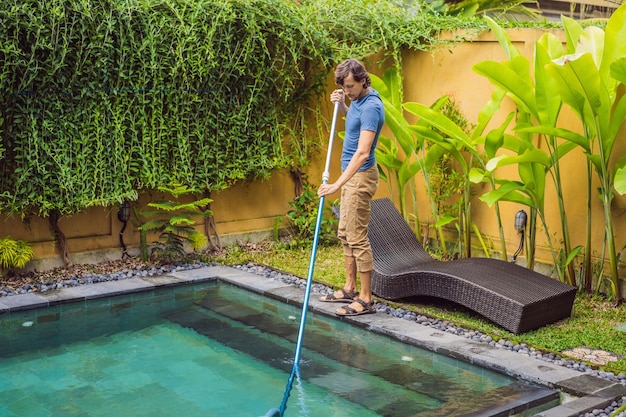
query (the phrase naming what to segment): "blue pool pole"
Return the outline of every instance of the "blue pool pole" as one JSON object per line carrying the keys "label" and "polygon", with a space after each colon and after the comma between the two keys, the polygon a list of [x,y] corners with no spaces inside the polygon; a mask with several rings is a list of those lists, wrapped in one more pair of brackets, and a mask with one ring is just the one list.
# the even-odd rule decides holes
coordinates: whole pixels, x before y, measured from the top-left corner
{"label": "blue pool pole", "polygon": [[[299,365],[301,353],[302,343],[312,283],[320,231],[325,201],[325,197],[321,196],[319,203],[315,231],[310,260],[300,323],[292,369],[286,388],[282,402],[278,410],[274,408],[270,410],[264,417],[282,417],[285,411],[287,403],[295,377],[299,377]],[[333,145],[339,108],[339,102],[335,102],[325,167],[322,177],[322,184],[328,183],[330,176],[329,172]]]}

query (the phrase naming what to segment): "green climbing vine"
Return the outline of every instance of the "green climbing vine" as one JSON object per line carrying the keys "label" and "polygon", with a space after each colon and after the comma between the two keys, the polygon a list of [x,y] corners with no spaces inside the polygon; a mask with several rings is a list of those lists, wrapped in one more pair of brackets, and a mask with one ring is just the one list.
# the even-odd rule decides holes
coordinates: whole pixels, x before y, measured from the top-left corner
{"label": "green climbing vine", "polygon": [[[425,49],[440,42],[437,33],[447,30],[478,27],[476,20],[408,12],[393,1],[348,0],[341,2],[322,0],[301,3],[293,0],[144,0],[87,1],[81,0],[0,0],[0,139],[0,212],[27,215],[64,215],[79,212],[90,206],[115,206],[125,200],[135,200],[140,192],[177,182],[203,192],[220,191],[239,181],[268,177],[275,168],[288,167],[297,172],[307,165],[321,138],[305,125],[318,110],[318,99],[336,63],[349,56],[363,59],[382,50],[394,60],[403,48]],[[359,19],[353,19],[353,10],[359,10]]]}

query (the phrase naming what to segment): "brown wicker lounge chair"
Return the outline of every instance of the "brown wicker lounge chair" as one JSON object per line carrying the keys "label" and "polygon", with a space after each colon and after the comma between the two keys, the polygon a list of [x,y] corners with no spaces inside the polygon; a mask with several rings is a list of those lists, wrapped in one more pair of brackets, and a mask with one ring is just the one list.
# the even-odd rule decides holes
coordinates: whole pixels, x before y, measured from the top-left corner
{"label": "brown wicker lounge chair", "polygon": [[570,316],[576,292],[576,288],[531,270],[502,260],[485,258],[467,258],[445,262],[434,260],[423,248],[410,227],[389,199],[372,200],[372,211],[368,234],[373,250],[375,268],[372,274],[372,292],[383,299],[395,300],[413,296],[430,296],[449,300],[467,307],[515,334],[526,332],[560,320]]}

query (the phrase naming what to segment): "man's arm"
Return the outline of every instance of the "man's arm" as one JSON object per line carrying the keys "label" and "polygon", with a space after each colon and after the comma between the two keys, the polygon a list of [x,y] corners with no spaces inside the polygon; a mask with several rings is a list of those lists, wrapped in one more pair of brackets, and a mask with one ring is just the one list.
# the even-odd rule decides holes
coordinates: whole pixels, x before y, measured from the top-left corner
{"label": "man's arm", "polygon": [[368,130],[362,130],[359,137],[357,151],[355,152],[348,165],[341,175],[334,183],[322,184],[318,189],[318,197],[320,197],[337,192],[362,166],[369,156],[375,138],[376,132]]}
{"label": "man's arm", "polygon": [[348,107],[345,102],[345,95],[342,89],[335,89],[331,94],[331,102],[336,103],[334,102],[339,102],[339,109],[343,115],[347,115]]}

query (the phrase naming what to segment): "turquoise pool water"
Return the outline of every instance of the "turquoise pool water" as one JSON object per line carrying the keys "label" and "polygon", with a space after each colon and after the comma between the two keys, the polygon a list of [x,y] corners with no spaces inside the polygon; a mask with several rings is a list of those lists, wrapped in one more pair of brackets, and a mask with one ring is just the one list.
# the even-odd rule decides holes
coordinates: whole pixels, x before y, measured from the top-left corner
{"label": "turquoise pool water", "polygon": [[[8,314],[0,316],[0,416],[38,417],[103,416],[128,417],[260,416],[280,404],[291,368],[301,309],[226,284],[205,283]],[[471,415],[518,399],[534,390],[508,377],[392,340],[333,319],[310,313],[307,322],[300,369],[301,379],[294,384],[285,415],[302,417],[435,416]]]}

